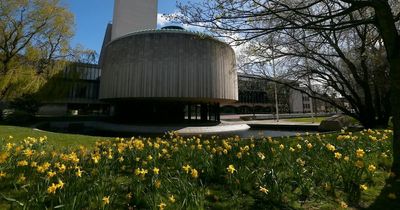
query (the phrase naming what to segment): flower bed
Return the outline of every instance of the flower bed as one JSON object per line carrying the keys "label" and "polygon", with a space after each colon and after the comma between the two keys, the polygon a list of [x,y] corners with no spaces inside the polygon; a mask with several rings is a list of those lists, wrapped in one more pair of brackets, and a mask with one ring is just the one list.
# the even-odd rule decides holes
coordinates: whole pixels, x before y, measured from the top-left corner
{"label": "flower bed", "polygon": [[[148,138],[116,139],[98,142],[93,150],[82,146],[78,149],[63,149],[55,148],[46,143],[46,137],[36,138],[27,137],[19,143],[4,143],[0,151],[0,200],[3,205],[10,208],[42,209],[49,208],[76,209],[203,209],[208,208],[231,209],[259,209],[297,207],[316,201],[333,203],[331,208],[345,208],[359,205],[363,194],[376,187],[388,176],[391,162],[390,142],[392,135],[392,130],[367,130],[354,134],[344,131],[340,134],[317,134],[292,137],[251,139],[229,138],[225,139],[196,137],[184,138],[171,133],[161,138]],[[387,195],[395,200],[396,194],[392,193]]]}

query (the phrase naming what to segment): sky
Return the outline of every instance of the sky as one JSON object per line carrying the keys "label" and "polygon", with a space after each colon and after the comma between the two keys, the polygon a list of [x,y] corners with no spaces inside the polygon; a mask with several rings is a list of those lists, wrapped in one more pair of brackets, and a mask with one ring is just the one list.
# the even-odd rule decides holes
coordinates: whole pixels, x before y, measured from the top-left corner
{"label": "sky", "polygon": [[[113,9],[114,0],[61,0],[62,5],[67,7],[75,16],[75,35],[72,41],[72,46],[81,45],[85,48],[95,50],[99,53],[100,51],[103,40],[106,27],[108,23],[112,21]],[[168,24],[162,16],[162,14],[169,14],[173,13],[177,11],[176,4],[176,0],[158,0],[158,27],[162,27],[163,25]],[[179,2],[186,2],[190,0],[179,0]]]}

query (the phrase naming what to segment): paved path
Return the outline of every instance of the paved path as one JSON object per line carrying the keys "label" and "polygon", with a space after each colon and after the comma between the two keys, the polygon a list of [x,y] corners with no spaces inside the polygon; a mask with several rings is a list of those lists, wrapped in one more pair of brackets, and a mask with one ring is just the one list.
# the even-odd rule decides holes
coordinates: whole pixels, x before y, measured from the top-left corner
{"label": "paved path", "polygon": [[321,124],[318,122],[314,123],[304,122],[293,122],[288,120],[282,119],[278,122],[275,120],[254,120],[248,121],[238,120],[232,121],[234,120],[222,120],[220,121],[224,124],[244,124],[242,123],[249,124],[256,124],[263,125],[261,124],[270,125],[311,125],[318,126]]}
{"label": "paved path", "polygon": [[179,125],[136,125],[118,124],[105,122],[93,121],[75,121],[73,122],[49,122],[50,127],[63,128],[68,128],[72,124],[84,128],[90,128],[104,131],[117,132],[135,133],[146,134],[157,134],[164,133],[170,131],[176,131],[180,134],[185,135],[214,134],[227,132],[242,131],[247,130],[251,128],[245,123],[226,124],[222,123],[217,125],[209,126],[201,126]]}
{"label": "paved path", "polygon": [[221,120],[221,124],[210,126],[174,125],[135,125],[117,124],[105,122],[95,121],[54,122],[49,122],[50,127],[61,128],[69,128],[73,123],[75,127],[89,128],[103,131],[132,133],[151,134],[155,134],[164,133],[168,131],[176,131],[183,135],[215,134],[221,133],[243,131],[249,130],[251,128],[263,130],[284,130],[288,131],[305,130],[318,130],[319,123],[293,122],[283,119],[278,122],[274,120],[258,120],[244,121],[239,118],[230,117],[229,119]]}

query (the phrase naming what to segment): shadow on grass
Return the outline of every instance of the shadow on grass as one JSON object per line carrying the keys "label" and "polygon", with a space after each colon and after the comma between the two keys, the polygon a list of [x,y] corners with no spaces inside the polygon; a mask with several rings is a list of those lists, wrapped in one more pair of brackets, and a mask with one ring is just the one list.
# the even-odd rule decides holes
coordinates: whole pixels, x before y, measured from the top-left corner
{"label": "shadow on grass", "polygon": [[399,210],[400,208],[400,179],[398,176],[397,179],[393,178],[386,179],[386,183],[380,194],[371,205],[367,208],[364,209],[367,210]]}

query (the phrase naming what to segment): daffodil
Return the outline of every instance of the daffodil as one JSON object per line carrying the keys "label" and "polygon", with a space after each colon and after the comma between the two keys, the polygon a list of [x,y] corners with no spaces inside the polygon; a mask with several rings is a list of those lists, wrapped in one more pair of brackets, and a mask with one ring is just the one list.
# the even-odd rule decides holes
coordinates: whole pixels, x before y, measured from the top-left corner
{"label": "daffodil", "polygon": [[75,173],[77,177],[81,177],[82,176],[82,172],[78,166],[76,173]]}
{"label": "daffodil", "polygon": [[358,158],[362,158],[363,157],[365,153],[363,149],[357,149],[356,153],[356,157]]}
{"label": "daffodil", "polygon": [[191,168],[191,174],[192,178],[198,178],[198,171],[197,170],[193,168],[192,170]]}
{"label": "daffodil", "polygon": [[336,150],[335,146],[332,145],[328,143],[326,146],[327,149],[333,152]]}
{"label": "daffodil", "polygon": [[17,164],[17,166],[27,166],[28,164],[29,163],[25,160],[21,160],[23,161],[18,161]]}
{"label": "daffodil", "polygon": [[226,149],[224,149],[223,152],[225,155],[228,154],[228,150]]}
{"label": "daffodil", "polygon": [[153,173],[157,175],[158,175],[160,170],[158,169],[160,168],[154,167],[153,169]]}
{"label": "daffodil", "polygon": [[130,191],[126,196],[126,197],[128,200],[132,199],[132,193]]}
{"label": "daffodil", "polygon": [[101,158],[100,154],[96,153],[94,154],[92,154],[92,159],[95,164],[99,163],[99,161]]}
{"label": "daffodil", "polygon": [[75,152],[72,152],[72,153],[68,155],[68,159],[74,163],[78,163],[80,160]]}
{"label": "daffodil", "polygon": [[359,186],[362,191],[364,191],[368,189],[367,185],[365,184],[363,184]]}
{"label": "daffodil", "polygon": [[336,159],[341,159],[342,155],[341,153],[337,152],[334,153]]}
{"label": "daffodil", "polygon": [[62,189],[63,189],[64,185],[64,182],[62,180],[58,180],[57,188]]}
{"label": "daffodil", "polygon": [[227,169],[228,173],[229,173],[233,174],[236,170],[234,166],[232,164],[228,166]]}
{"label": "daffodil", "polygon": [[47,192],[50,194],[55,194],[57,189],[57,185],[54,183],[52,183],[52,185],[48,187]]}
{"label": "daffodil", "polygon": [[377,169],[376,168],[374,165],[370,164],[368,167],[368,171],[373,172]]}
{"label": "daffodil", "polygon": [[305,161],[300,158],[299,157],[296,161],[299,165],[303,167],[305,165]]}
{"label": "daffodil", "polygon": [[28,148],[29,149],[25,149],[23,152],[23,154],[27,157],[31,157],[34,153],[34,151]]}
{"label": "daffodil", "polygon": [[191,168],[191,166],[189,165],[184,166],[182,167],[185,172],[188,173],[189,173],[189,172]]}
{"label": "daffodil", "polygon": [[16,145],[12,143],[7,143],[6,147],[8,152],[9,151]]}
{"label": "daffodil", "polygon": [[263,160],[265,159],[265,155],[261,152],[258,152],[257,154],[260,159]]}
{"label": "daffodil", "polygon": [[7,152],[1,152],[0,155],[0,164],[5,162],[9,156],[9,153]]}
{"label": "daffodil", "polygon": [[104,205],[106,205],[110,203],[110,196],[104,196],[102,199]]}
{"label": "daffodil", "polygon": [[168,196],[170,197],[168,198],[171,203],[175,203],[176,199],[175,201],[174,195],[170,195],[172,196]]}
{"label": "daffodil", "polygon": [[160,210],[164,210],[167,205],[164,203],[162,202],[158,205],[159,209]]}
{"label": "daffodil", "polygon": [[259,191],[263,193],[268,194],[269,190],[267,188],[260,186],[259,189]]}
{"label": "daffodil", "polygon": [[343,202],[345,201],[342,201],[340,203],[340,207],[343,209],[349,208],[348,207],[347,203]]}
{"label": "daffodil", "polygon": [[61,164],[58,168],[60,173],[64,173],[66,169],[66,166],[63,164]]}
{"label": "daffodil", "polygon": [[145,176],[148,172],[148,170],[147,169],[137,168],[135,171],[135,175],[140,176],[143,178],[144,176],[145,178]]}
{"label": "daffodil", "polygon": [[52,171],[48,171],[47,174],[47,176],[49,179],[55,176],[56,174],[56,172]]}
{"label": "daffodil", "polygon": [[151,155],[148,155],[147,160],[151,161],[153,158]]}
{"label": "daffodil", "polygon": [[132,143],[135,149],[136,149],[140,151],[144,149],[145,145],[142,140],[135,139]]}

